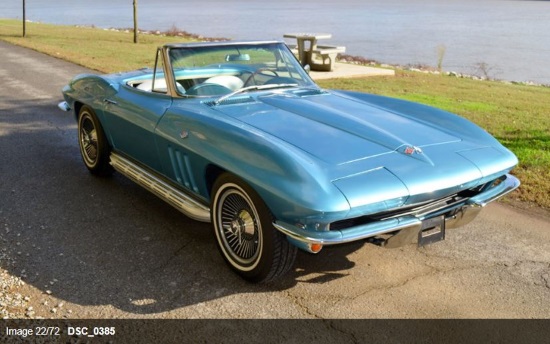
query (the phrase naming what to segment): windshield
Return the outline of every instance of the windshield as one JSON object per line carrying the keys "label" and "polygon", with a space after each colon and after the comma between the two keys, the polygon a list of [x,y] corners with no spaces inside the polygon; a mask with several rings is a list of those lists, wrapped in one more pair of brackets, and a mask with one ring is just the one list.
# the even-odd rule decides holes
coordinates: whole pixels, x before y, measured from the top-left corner
{"label": "windshield", "polygon": [[[178,48],[170,48],[169,53],[170,62],[177,85],[177,92],[182,95],[191,96],[224,96],[246,88],[246,90],[269,89],[292,85],[310,87],[316,86],[286,46],[282,43],[251,43],[249,44],[203,45]],[[273,85],[265,88],[257,88],[250,86]]]}

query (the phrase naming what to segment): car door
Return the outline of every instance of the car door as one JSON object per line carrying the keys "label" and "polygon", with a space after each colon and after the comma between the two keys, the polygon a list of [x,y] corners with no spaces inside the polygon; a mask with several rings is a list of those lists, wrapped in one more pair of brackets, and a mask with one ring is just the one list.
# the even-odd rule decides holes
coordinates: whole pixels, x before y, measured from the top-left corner
{"label": "car door", "polygon": [[125,85],[120,87],[119,92],[106,100],[105,111],[105,119],[110,130],[111,140],[114,149],[159,172],[161,169],[155,142],[155,128],[160,119],[172,103],[172,97],[166,94],[146,91],[134,88],[130,86]]}

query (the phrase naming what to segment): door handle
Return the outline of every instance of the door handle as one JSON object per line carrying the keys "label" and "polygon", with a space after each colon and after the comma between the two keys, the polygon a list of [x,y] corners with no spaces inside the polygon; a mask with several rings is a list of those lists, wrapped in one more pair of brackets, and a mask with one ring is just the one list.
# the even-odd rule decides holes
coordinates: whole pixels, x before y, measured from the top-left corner
{"label": "door handle", "polygon": [[110,104],[117,105],[118,103],[116,101],[109,99],[104,99],[104,102]]}

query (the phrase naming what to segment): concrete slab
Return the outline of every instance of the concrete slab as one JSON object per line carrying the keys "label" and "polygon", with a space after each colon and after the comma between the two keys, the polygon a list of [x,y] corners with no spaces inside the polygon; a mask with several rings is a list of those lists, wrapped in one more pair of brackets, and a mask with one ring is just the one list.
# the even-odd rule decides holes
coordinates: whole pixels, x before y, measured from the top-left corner
{"label": "concrete slab", "polygon": [[315,80],[337,78],[350,78],[357,77],[380,76],[391,76],[395,75],[395,71],[391,69],[387,69],[368,66],[359,65],[347,63],[336,62],[333,67],[333,71],[325,72],[311,71],[310,76]]}

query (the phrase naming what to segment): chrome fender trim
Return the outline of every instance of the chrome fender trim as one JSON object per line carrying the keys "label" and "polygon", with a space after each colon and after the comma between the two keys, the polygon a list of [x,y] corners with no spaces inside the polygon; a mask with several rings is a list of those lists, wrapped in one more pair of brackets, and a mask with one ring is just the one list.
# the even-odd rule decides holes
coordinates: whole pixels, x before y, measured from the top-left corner
{"label": "chrome fender trim", "polygon": [[295,240],[309,244],[333,245],[351,242],[364,239],[391,232],[408,229],[421,229],[421,220],[411,216],[404,218],[387,220],[349,228],[345,230],[331,231],[317,231],[319,232],[308,231],[286,223],[277,221],[273,224],[275,228],[284,234]]}
{"label": "chrome fender trim", "polygon": [[136,164],[125,158],[115,153],[111,153],[110,158],[110,163],[116,171],[122,174],[154,194],[177,209],[190,218],[203,222],[210,222],[210,208],[201,204],[193,199],[188,195],[172,186]]}
{"label": "chrome fender trim", "polygon": [[489,203],[494,201],[503,196],[517,189],[520,185],[520,181],[514,176],[510,174],[506,174],[500,179],[500,183],[477,195],[471,198],[468,203],[472,205],[483,207]]}

